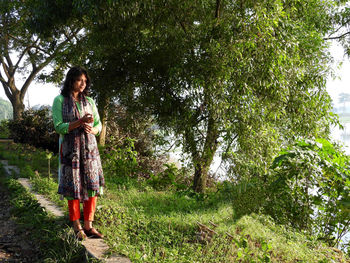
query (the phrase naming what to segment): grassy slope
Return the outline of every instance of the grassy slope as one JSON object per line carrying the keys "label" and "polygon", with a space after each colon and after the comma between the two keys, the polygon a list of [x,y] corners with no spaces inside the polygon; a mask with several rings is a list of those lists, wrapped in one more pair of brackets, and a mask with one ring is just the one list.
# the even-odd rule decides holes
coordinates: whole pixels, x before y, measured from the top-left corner
{"label": "grassy slope", "polygon": [[[104,195],[99,200],[94,224],[106,235],[106,240],[111,247],[111,251],[126,255],[134,262],[346,262],[345,258],[339,252],[305,236],[299,232],[276,225],[269,218],[259,215],[244,216],[237,221],[233,219],[232,207],[225,193],[212,194],[203,199],[172,191],[156,191],[145,182],[127,178],[120,178],[106,173],[106,187]],[[29,149],[31,155],[27,154],[25,149],[18,145],[6,146],[0,144],[0,158],[12,159],[24,168],[22,173],[31,177],[38,191],[49,196],[56,202],[66,208],[65,202],[60,201],[56,193],[58,184],[53,180],[47,180],[47,160],[43,161],[44,153]],[[214,229],[216,233],[209,242],[201,242],[198,234],[199,228],[197,222],[200,222]],[[209,220],[217,225],[215,229],[210,225]],[[11,148],[16,146],[18,150],[10,152]],[[29,162],[22,161],[30,157]],[[32,172],[36,168],[38,173]]]}

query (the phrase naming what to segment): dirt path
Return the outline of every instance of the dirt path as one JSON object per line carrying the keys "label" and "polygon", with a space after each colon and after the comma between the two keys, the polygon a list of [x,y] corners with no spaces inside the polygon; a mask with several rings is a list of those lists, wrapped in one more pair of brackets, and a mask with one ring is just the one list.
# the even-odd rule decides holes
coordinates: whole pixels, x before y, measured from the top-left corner
{"label": "dirt path", "polygon": [[6,189],[0,184],[0,262],[38,262],[37,254],[38,255],[36,246],[30,240],[30,233],[21,231],[20,229],[11,218],[10,210],[11,210],[8,194]]}

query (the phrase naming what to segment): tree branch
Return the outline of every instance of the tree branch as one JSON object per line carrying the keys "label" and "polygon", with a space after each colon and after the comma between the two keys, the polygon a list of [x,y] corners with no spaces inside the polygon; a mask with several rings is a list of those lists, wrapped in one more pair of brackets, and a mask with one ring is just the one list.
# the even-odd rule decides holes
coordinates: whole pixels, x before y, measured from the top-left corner
{"label": "tree branch", "polygon": [[[31,61],[33,69],[31,73],[27,79],[26,80],[21,89],[21,99],[24,99],[25,94],[30,84],[38,73],[54,59],[57,54],[57,53],[61,52],[62,48],[69,42],[70,42],[73,37],[75,32],[71,32],[73,33],[70,36],[66,36],[66,39],[59,44],[53,53],[48,55],[50,56],[44,60],[44,62],[38,65],[35,64],[34,59],[32,60]],[[31,55],[29,51],[28,54],[31,58]],[[46,51],[45,54],[48,54]]]}
{"label": "tree branch", "polygon": [[26,47],[23,51],[18,58],[18,59],[14,67],[14,71],[16,71],[16,69],[17,69],[25,54],[25,53],[29,51],[30,47]]}
{"label": "tree branch", "polygon": [[[27,79],[26,80],[21,89],[21,99],[24,99],[25,94],[30,84],[38,73],[54,59],[58,52],[61,52],[63,46],[71,40],[72,36],[71,36],[59,44],[54,52],[48,57],[46,59],[44,62],[38,65],[35,64],[34,61],[31,61],[33,69],[31,73]],[[28,53],[29,55],[30,57],[30,53]]]}
{"label": "tree branch", "polygon": [[51,55],[50,54],[48,51],[42,48],[38,45],[39,40],[40,40],[39,38],[30,44],[26,44],[28,43],[24,40],[21,40],[21,39],[14,36],[10,34],[9,35],[10,37],[15,40],[19,42],[22,46],[26,46],[27,48],[28,49],[33,48],[42,52],[45,54]]}
{"label": "tree branch", "polygon": [[187,31],[185,26],[183,22],[181,21],[180,20],[176,14],[177,13],[173,11],[174,14],[176,19],[180,25],[185,34],[187,34]]}
{"label": "tree branch", "polygon": [[10,79],[11,76],[10,76],[8,67],[4,60],[3,60],[1,56],[1,63],[3,67],[3,69],[7,78]]}
{"label": "tree branch", "polygon": [[350,219],[343,225],[345,226],[341,229],[340,234],[338,231],[338,236],[335,243],[337,244],[335,245],[339,245],[339,243],[341,239],[347,231],[349,228],[350,223]]}
{"label": "tree branch", "polygon": [[[1,61],[3,65],[3,68],[5,73],[9,80],[11,78],[12,68],[13,70],[13,65],[8,51],[9,41],[7,36],[4,37],[5,43],[4,50],[4,54],[5,55],[1,56]],[[5,62],[3,58],[5,58],[7,62],[7,65]]]}
{"label": "tree branch", "polygon": [[54,56],[47,58],[45,61],[38,66],[33,63],[32,64],[33,69],[32,71],[26,80],[24,84],[23,84],[20,92],[22,93],[20,94],[21,100],[23,100],[28,88],[30,84],[34,79],[37,74],[46,66],[53,60]]}
{"label": "tree branch", "polygon": [[1,82],[4,89],[6,95],[11,102],[12,100],[12,94],[7,81],[4,79],[1,73],[1,70],[0,72],[0,82]]}
{"label": "tree branch", "polygon": [[[345,26],[343,25],[340,26],[329,35],[329,37],[336,33]],[[347,23],[349,23],[350,21],[350,20],[346,22]]]}
{"label": "tree branch", "polygon": [[13,97],[10,89],[7,84],[8,83],[3,83],[1,79],[0,81],[1,81],[6,95],[11,102],[13,101]]}
{"label": "tree branch", "polygon": [[344,37],[349,34],[350,34],[350,31],[347,32],[339,36],[331,37],[323,38],[323,40],[331,40],[340,39]]}
{"label": "tree branch", "polygon": [[[70,27],[69,28],[70,32],[68,35],[66,31],[63,31],[63,33],[67,40],[73,44],[74,44],[73,39],[74,37],[77,42],[81,41],[81,39],[79,39],[78,35],[77,35],[81,29],[77,29],[75,30]],[[83,36],[82,38],[84,38]]]}
{"label": "tree branch", "polygon": [[0,71],[0,81],[3,85],[7,85],[7,82],[3,77]]}
{"label": "tree branch", "polygon": [[218,19],[220,18],[220,12],[221,0],[217,0],[216,3],[216,5],[215,18]]}
{"label": "tree branch", "polygon": [[[227,153],[230,148],[232,144],[236,139],[238,136],[238,134],[236,134],[232,139],[227,146],[225,152],[224,150],[223,154],[227,154]],[[218,171],[221,167],[224,161],[224,160],[222,157],[220,163],[218,167],[214,173],[214,175],[215,177]]]}
{"label": "tree branch", "polygon": [[8,53],[9,52],[6,52],[5,57],[7,61],[8,65],[9,72],[11,75],[14,71],[13,68],[13,64],[11,59]]}

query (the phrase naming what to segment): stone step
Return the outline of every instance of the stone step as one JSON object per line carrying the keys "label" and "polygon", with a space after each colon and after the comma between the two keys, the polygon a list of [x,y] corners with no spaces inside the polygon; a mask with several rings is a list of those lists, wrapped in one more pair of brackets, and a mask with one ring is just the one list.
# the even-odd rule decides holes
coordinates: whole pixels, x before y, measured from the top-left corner
{"label": "stone step", "polygon": [[17,166],[9,165],[8,166],[8,161],[6,160],[1,160],[0,162],[3,166],[5,170],[5,173],[9,176],[11,176],[13,172],[18,175],[20,174],[20,170]]}
{"label": "stone step", "polygon": [[43,196],[39,194],[38,194],[32,190],[32,186],[29,179],[27,178],[19,178],[17,179],[20,184],[27,189],[33,194],[40,204],[43,207],[49,212],[53,214],[54,216],[58,217],[62,217],[64,216],[64,212],[60,208]]}

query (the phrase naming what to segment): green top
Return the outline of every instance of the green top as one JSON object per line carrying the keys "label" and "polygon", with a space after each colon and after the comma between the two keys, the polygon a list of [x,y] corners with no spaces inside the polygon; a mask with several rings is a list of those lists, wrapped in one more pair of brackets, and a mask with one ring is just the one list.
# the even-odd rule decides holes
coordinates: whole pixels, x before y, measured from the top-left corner
{"label": "green top", "polygon": [[[52,115],[55,129],[61,136],[68,133],[69,122],[63,122],[62,111],[62,106],[64,99],[63,95],[58,95],[54,100],[52,108]],[[96,105],[93,99],[89,97],[86,97],[88,101],[92,106],[93,110],[93,117],[94,121],[93,126],[94,127],[98,128],[99,133],[100,133],[102,129],[102,125],[100,119],[97,109]],[[79,113],[81,113],[81,109],[80,104],[81,103],[77,102],[76,103]]]}

